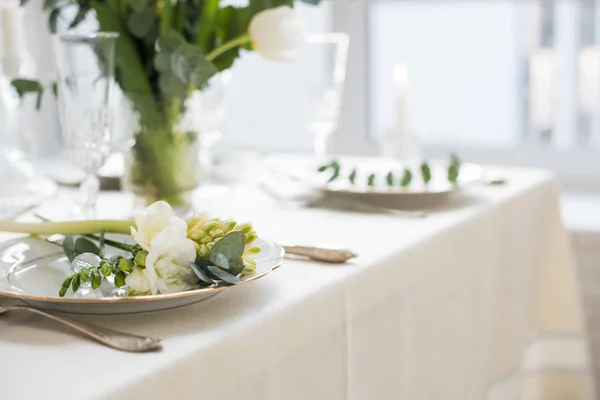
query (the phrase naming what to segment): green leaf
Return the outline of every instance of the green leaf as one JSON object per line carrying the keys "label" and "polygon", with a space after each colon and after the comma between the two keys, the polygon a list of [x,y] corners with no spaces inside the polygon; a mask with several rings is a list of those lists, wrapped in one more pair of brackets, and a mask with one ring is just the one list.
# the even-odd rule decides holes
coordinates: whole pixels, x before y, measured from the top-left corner
{"label": "green leaf", "polygon": [[201,51],[195,46],[190,44],[186,44],[178,47],[172,55],[171,58],[171,68],[174,74],[184,82],[194,86],[198,86],[205,82],[219,71],[217,69],[212,63],[205,59]]}
{"label": "green leaf", "polygon": [[159,72],[166,73],[170,73],[171,71],[171,54],[166,52],[160,52],[155,56],[154,61],[154,66]]}
{"label": "green leaf", "polygon": [[132,34],[136,37],[141,38],[145,37],[151,30],[155,21],[155,10],[151,7],[147,7],[143,11],[130,14],[127,20],[127,27]]}
{"label": "green leaf", "polygon": [[431,170],[429,165],[425,160],[421,165],[420,167],[421,173],[422,178],[424,183],[427,184],[431,181]]}
{"label": "green leaf", "polygon": [[149,0],[127,0],[128,3],[131,8],[136,12],[142,12],[148,5]]}
{"label": "green leaf", "polygon": [[390,185],[390,187],[394,185],[394,175],[392,171],[390,171],[386,176],[386,182],[389,187]]}
{"label": "green leaf", "polygon": [[165,74],[161,74],[159,78],[159,87],[162,93],[164,93],[166,96],[183,98],[187,95],[188,91],[188,85],[181,81],[178,77],[171,75]]}
{"label": "green leaf", "polygon": [[217,267],[212,265],[208,265],[207,268],[209,271],[223,281],[230,284],[235,285],[240,283],[240,281],[238,277]]}
{"label": "green leaf", "polygon": [[26,94],[31,93],[39,93],[43,92],[43,88],[39,82],[35,80],[26,79],[22,79],[13,79],[11,82],[12,85],[17,92],[20,97],[22,97]]}
{"label": "green leaf", "polygon": [[374,187],[375,185],[375,181],[376,175],[374,174],[370,174],[367,181],[367,185],[370,187]]}
{"label": "green leaf", "polygon": [[228,270],[233,275],[238,275],[244,268],[243,263],[241,258],[245,248],[246,237],[244,232],[240,231],[232,231],[226,235],[214,245],[210,251],[209,260],[217,266]]}
{"label": "green leaf", "polygon": [[200,280],[204,282],[209,284],[213,284],[214,282],[200,267],[200,266],[193,262],[190,262],[190,265],[193,271]]}
{"label": "green leaf", "polygon": [[412,172],[407,168],[405,168],[403,172],[403,176],[401,182],[401,186],[404,187],[408,187],[410,184],[412,180]]}
{"label": "green leaf", "polygon": [[60,15],[60,9],[56,8],[58,9],[53,9],[49,15],[48,24],[49,29],[52,34],[55,34],[57,31],[57,27],[58,19]]}
{"label": "green leaf", "polygon": [[358,169],[354,168],[348,177],[349,180],[351,184],[354,184],[356,180],[357,174],[357,170]]}
{"label": "green leaf", "polygon": [[86,267],[83,267],[81,271],[79,273],[82,283],[83,282],[87,281],[90,276],[90,269]]}
{"label": "green leaf", "polygon": [[119,270],[115,273],[114,279],[114,283],[117,288],[119,288],[126,285],[125,280],[126,276],[124,272]]}
{"label": "green leaf", "polygon": [[100,251],[97,245],[93,242],[88,239],[81,237],[76,240],[75,245],[75,252],[79,254],[86,253],[92,253],[98,255],[100,255]]}
{"label": "green leaf", "polygon": [[72,262],[76,255],[75,246],[75,241],[73,236],[69,235],[64,238],[63,243],[63,250],[70,262]]}
{"label": "green leaf", "polygon": [[[57,8],[58,7],[63,3],[64,6],[65,0],[44,0],[42,8],[45,11]],[[25,3],[22,1],[21,5],[23,5]]]}
{"label": "green leaf", "polygon": [[157,43],[159,51],[160,52],[172,53],[181,45],[186,43],[185,39],[177,32],[172,30],[169,30],[163,34],[159,37]]}
{"label": "green leaf", "polygon": [[217,14],[219,11],[219,0],[204,0],[203,2],[201,16],[198,22],[198,30],[196,38],[196,43],[203,52],[208,52],[210,49],[211,40],[215,30],[214,26],[217,21]]}
{"label": "green leaf", "polygon": [[71,275],[64,280],[59,291],[59,295],[60,297],[64,297],[64,296],[71,285],[74,275]]}

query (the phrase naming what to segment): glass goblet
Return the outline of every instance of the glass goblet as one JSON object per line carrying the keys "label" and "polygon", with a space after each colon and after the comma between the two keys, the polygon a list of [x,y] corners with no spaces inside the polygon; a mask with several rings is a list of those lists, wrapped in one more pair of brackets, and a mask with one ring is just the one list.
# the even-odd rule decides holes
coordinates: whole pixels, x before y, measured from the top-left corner
{"label": "glass goblet", "polygon": [[110,153],[111,121],[110,94],[114,79],[115,51],[118,33],[100,32],[91,34],[79,34],[69,33],[58,36],[55,41],[58,80],[57,80],[59,112],[63,139],[63,151],[66,158],[73,164],[84,171],[86,176],[80,187],[81,200],[80,205],[84,217],[91,218],[95,216],[97,197],[100,185],[98,177],[98,171],[106,161]]}

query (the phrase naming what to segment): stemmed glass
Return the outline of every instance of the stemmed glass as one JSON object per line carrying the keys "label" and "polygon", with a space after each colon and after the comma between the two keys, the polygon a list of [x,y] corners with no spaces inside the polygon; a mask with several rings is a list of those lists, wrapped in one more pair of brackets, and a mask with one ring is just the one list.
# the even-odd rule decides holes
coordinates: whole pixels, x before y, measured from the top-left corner
{"label": "stemmed glass", "polygon": [[100,185],[98,177],[98,171],[106,161],[110,153],[111,121],[110,94],[114,79],[115,49],[119,33],[102,32],[90,34],[81,34],[69,33],[58,36],[55,41],[58,80],[57,80],[59,112],[63,138],[63,151],[68,160],[87,174],[80,186],[80,201],[81,211],[84,217],[91,218],[95,216],[97,197]]}
{"label": "stemmed glass", "polygon": [[349,42],[349,35],[342,33],[324,33],[322,34],[312,34],[307,37],[307,45],[305,51],[309,53],[312,67],[317,69],[310,75],[312,80],[309,84],[309,128],[313,135],[315,156],[323,156],[327,154],[328,144],[331,134],[338,128],[338,120],[341,104],[346,72],[346,65]]}

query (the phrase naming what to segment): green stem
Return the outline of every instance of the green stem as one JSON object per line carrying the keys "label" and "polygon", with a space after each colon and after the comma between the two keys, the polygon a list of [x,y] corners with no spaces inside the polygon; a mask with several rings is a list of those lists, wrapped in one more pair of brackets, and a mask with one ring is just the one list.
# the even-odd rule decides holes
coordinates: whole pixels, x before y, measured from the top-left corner
{"label": "green stem", "polygon": [[215,59],[220,55],[231,49],[251,42],[251,37],[247,34],[243,34],[245,35],[240,36],[225,43],[216,48],[207,55],[206,58],[207,60],[212,62]]}
{"label": "green stem", "polygon": [[[119,242],[108,239],[104,239],[105,244],[118,249],[131,252],[135,246],[133,245],[128,245],[124,243]],[[96,235],[92,234],[84,234],[85,237],[96,240],[100,241],[100,237]]]}
{"label": "green stem", "polygon": [[37,235],[41,235],[62,234],[66,235],[71,234],[88,234],[92,232],[100,232],[104,230],[108,233],[118,233],[129,234],[131,227],[136,225],[133,221],[113,220],[66,221],[64,222],[20,222],[4,219],[0,219],[0,231],[18,233],[23,233]]}

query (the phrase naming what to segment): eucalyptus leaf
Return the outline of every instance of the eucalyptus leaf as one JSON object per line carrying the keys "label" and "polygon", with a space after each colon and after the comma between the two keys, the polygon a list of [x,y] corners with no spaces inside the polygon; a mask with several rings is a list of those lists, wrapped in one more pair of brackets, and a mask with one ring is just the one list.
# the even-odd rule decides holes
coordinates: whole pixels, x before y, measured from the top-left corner
{"label": "eucalyptus leaf", "polygon": [[238,275],[244,268],[242,257],[245,247],[246,237],[243,231],[232,231],[226,235],[213,246],[210,252],[209,258],[211,262],[217,266],[227,270],[234,275]]}
{"label": "eucalyptus leaf", "polygon": [[143,11],[130,14],[127,20],[127,27],[129,30],[135,37],[142,38],[148,34],[151,30],[155,20],[155,10],[151,7],[146,7]]}
{"label": "eucalyptus leaf", "polygon": [[70,262],[72,262],[76,256],[75,245],[75,240],[73,236],[69,235],[64,238],[62,245],[63,245],[63,250]]}
{"label": "eucalyptus leaf", "polygon": [[171,53],[175,51],[181,45],[186,43],[185,39],[177,32],[173,30],[170,30],[160,36],[157,41],[158,49],[161,52],[167,53]]}
{"label": "eucalyptus leaf", "polygon": [[217,68],[209,61],[205,59],[199,48],[190,44],[186,44],[178,47],[172,55],[171,58],[171,68],[175,76],[176,76],[184,82],[194,86],[198,86],[205,82],[218,72]]}
{"label": "eucalyptus leaf", "polygon": [[200,267],[200,266],[193,262],[190,262],[190,265],[193,271],[200,280],[204,282],[209,284],[213,284],[214,282]]}
{"label": "eucalyptus leaf", "polygon": [[79,254],[88,253],[92,253],[98,255],[100,255],[100,249],[95,243],[88,239],[81,237],[76,240],[75,245],[75,252]]}
{"label": "eucalyptus leaf", "polygon": [[128,5],[136,12],[141,12],[148,6],[149,0],[127,0]]}
{"label": "eucalyptus leaf", "polygon": [[207,268],[209,271],[223,281],[230,284],[235,285],[240,283],[240,281],[238,277],[227,272],[217,267],[212,265],[208,265]]}
{"label": "eucalyptus leaf", "polygon": [[166,52],[160,52],[155,56],[154,61],[154,65],[156,69],[157,70],[164,73],[168,73],[171,72],[171,54]]}
{"label": "eucalyptus leaf", "polygon": [[162,93],[170,97],[177,97],[181,98],[185,97],[188,92],[188,85],[183,82],[177,77],[173,75],[161,74],[159,78],[159,87]]}

